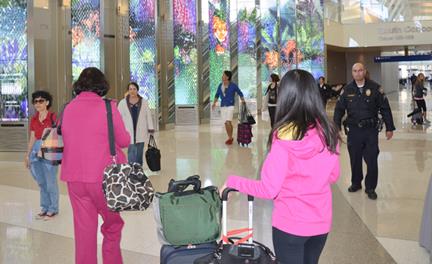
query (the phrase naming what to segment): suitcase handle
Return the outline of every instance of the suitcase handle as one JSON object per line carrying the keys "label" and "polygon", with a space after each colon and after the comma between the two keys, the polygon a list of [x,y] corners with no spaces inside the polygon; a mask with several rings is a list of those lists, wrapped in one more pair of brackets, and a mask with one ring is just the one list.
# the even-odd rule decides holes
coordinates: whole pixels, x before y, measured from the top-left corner
{"label": "suitcase handle", "polygon": [[[233,188],[227,188],[225,189],[224,190],[222,194],[222,201],[227,201],[228,199],[228,194],[231,192],[237,192],[239,191]],[[252,201],[252,202],[254,201],[254,197],[250,195],[248,195],[248,201]]]}
{"label": "suitcase handle", "polygon": [[201,189],[201,182],[198,175],[188,177],[186,180],[182,180],[176,181],[172,179],[171,180],[169,183],[168,192],[172,192],[179,193],[183,192],[188,186],[192,185],[195,192],[199,192]]}
{"label": "suitcase handle", "polygon": [[[227,243],[228,234],[227,229],[227,208],[228,194],[231,192],[238,192],[238,190],[231,188],[227,188],[223,191],[222,196],[222,227],[223,243]],[[252,244],[253,242],[253,205],[254,197],[250,195],[248,195],[248,227],[247,231],[251,233],[247,236],[249,238],[247,243]]]}

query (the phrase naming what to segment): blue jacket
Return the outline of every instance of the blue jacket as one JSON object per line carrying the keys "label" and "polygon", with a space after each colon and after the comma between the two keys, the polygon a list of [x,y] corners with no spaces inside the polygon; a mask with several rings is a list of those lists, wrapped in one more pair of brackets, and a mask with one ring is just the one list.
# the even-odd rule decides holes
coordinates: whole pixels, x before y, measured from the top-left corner
{"label": "blue jacket", "polygon": [[224,107],[230,106],[234,106],[235,98],[235,93],[236,93],[241,97],[243,97],[243,94],[239,88],[235,83],[230,82],[228,86],[225,91],[225,96],[222,92],[222,84],[223,83],[219,84],[215,97],[215,99],[221,98],[221,106]]}

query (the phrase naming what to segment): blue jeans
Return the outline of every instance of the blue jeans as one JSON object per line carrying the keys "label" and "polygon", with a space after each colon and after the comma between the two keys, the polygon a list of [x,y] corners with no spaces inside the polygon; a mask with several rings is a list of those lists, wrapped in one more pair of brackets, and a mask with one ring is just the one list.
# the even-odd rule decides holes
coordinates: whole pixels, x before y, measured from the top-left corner
{"label": "blue jeans", "polygon": [[139,143],[131,144],[130,144],[128,148],[128,162],[131,163],[139,163],[142,167],[143,163],[143,160],[144,142]]}
{"label": "blue jeans", "polygon": [[59,193],[57,181],[57,176],[58,166],[51,165],[49,162],[38,157],[37,158],[37,154],[40,149],[42,142],[41,140],[37,140],[34,144],[31,152],[29,156],[30,168],[31,173],[33,177],[39,186],[40,190],[40,205],[42,212],[51,213],[58,213],[59,209]]}

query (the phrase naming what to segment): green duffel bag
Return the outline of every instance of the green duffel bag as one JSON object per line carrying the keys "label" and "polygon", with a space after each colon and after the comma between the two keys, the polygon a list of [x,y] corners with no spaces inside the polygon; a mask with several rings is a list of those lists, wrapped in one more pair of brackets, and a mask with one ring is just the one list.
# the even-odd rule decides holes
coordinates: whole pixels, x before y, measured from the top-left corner
{"label": "green duffel bag", "polygon": [[[185,180],[179,181],[171,180],[169,188],[167,193],[156,193],[153,202],[155,219],[158,226],[158,236],[161,243],[178,246],[183,245],[198,244],[216,241],[220,238],[221,228],[221,201],[217,187],[211,186],[205,188],[201,188],[201,183],[198,176],[191,176]],[[193,190],[187,190],[188,186],[193,186]]]}

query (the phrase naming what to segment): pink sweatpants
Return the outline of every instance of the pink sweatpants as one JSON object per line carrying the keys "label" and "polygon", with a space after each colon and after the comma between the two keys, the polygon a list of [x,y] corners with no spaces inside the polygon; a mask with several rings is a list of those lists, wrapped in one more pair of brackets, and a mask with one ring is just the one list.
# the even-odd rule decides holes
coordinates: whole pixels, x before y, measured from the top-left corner
{"label": "pink sweatpants", "polygon": [[124,223],[119,213],[113,212],[108,209],[102,189],[102,183],[90,183],[68,182],[68,191],[73,211],[74,221],[75,245],[75,258],[76,264],[97,264],[97,245],[98,213],[102,216],[104,222],[101,227],[101,231],[103,235],[102,255],[104,264],[123,264],[120,247],[121,235],[121,231]]}

